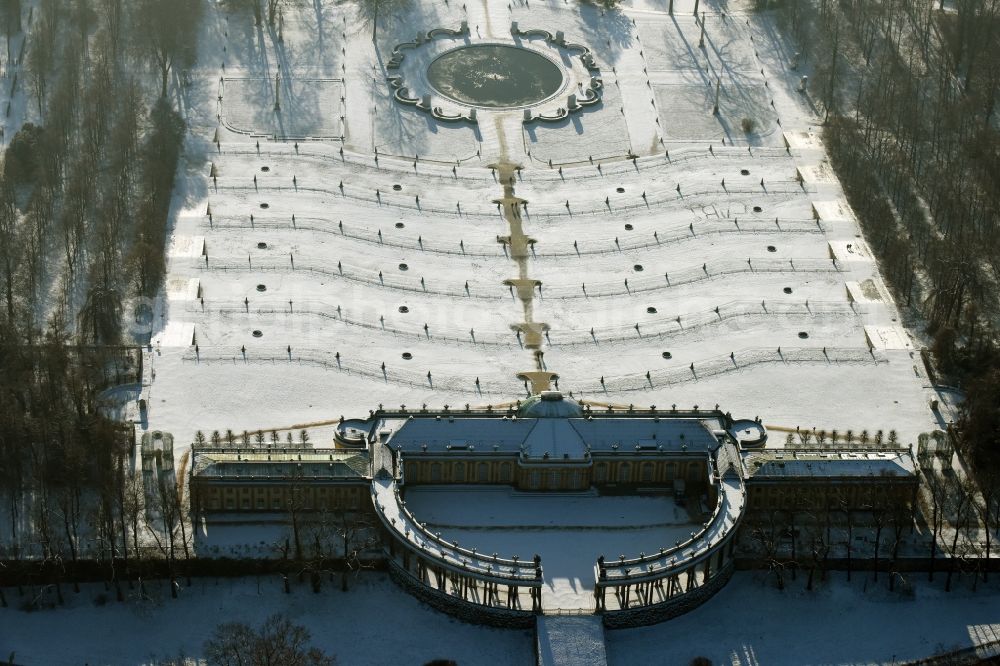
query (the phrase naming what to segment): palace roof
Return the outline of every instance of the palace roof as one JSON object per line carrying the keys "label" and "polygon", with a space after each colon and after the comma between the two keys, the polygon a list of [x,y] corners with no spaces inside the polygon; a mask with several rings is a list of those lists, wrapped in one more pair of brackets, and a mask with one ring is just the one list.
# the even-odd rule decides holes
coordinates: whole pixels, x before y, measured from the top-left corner
{"label": "palace roof", "polygon": [[783,451],[775,449],[748,456],[746,460],[752,479],[773,479],[794,477],[803,478],[848,478],[887,477],[916,478],[916,465],[911,452],[905,449],[884,451],[788,450]]}
{"label": "palace roof", "polygon": [[204,449],[194,448],[193,474],[197,477],[225,478],[230,479],[268,478],[279,480],[295,478],[314,479],[362,479],[369,475],[369,459],[367,453],[329,449],[316,449],[218,448]]}
{"label": "palace roof", "polygon": [[378,424],[374,432],[392,448],[406,453],[449,454],[465,454],[518,453],[525,459],[580,460],[589,459],[589,454],[663,452],[702,454],[715,450],[720,444],[716,431],[720,425],[712,418],[594,415],[556,418],[549,416],[527,418],[515,416],[465,417],[461,415],[399,418],[386,418]]}

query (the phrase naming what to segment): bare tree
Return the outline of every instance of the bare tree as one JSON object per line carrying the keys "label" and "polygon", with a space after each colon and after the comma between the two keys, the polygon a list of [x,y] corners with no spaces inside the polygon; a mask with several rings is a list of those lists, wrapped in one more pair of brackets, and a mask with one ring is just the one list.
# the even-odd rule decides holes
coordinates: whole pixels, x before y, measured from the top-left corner
{"label": "bare tree", "polygon": [[115,288],[106,284],[95,284],[88,291],[86,302],[80,314],[81,330],[86,335],[85,340],[89,340],[96,344],[118,344],[120,337],[122,310],[122,300],[120,292]]}
{"label": "bare tree", "polygon": [[379,19],[387,17],[392,18],[403,15],[407,9],[412,5],[412,0],[363,0],[358,6],[359,14],[364,22],[372,24],[372,41],[376,43],[377,37],[377,29]]}
{"label": "bare tree", "polygon": [[266,0],[267,6],[268,24],[272,26],[274,25],[279,9],[285,0]]}
{"label": "bare tree", "polygon": [[846,533],[845,545],[847,570],[847,580],[850,581],[852,576],[853,560],[853,541],[854,515],[847,492],[839,489],[835,495],[838,507],[843,512],[845,517]]}
{"label": "bare tree", "polygon": [[285,498],[285,508],[287,512],[289,525],[291,530],[294,547],[294,558],[297,563],[301,564],[303,560],[303,513],[312,508],[309,504],[307,490],[305,486],[303,473],[301,467],[296,466],[289,481]]}
{"label": "bare tree", "polygon": [[172,474],[163,472],[155,472],[155,487],[146,496],[147,503],[145,513],[147,532],[154,540],[162,556],[166,559],[172,597],[177,598],[176,569],[175,565],[176,555],[176,543],[183,519],[180,510],[177,487]]}
{"label": "bare tree", "polygon": [[144,492],[141,476],[129,465],[122,462],[122,477],[119,495],[119,512],[122,521],[123,547],[127,555],[130,537],[134,558],[140,558],[139,538],[142,518],[144,509]]}
{"label": "bare tree", "polygon": [[751,533],[752,539],[758,544],[768,568],[768,573],[774,575],[779,590],[783,590],[785,585],[784,576],[784,564],[778,556],[779,547],[781,536],[785,523],[779,520],[779,511],[772,510],[768,512],[766,523],[757,522]]}
{"label": "bare tree", "polygon": [[903,535],[906,527],[912,523],[912,518],[901,511],[897,510],[891,512],[890,516],[891,534],[892,542],[890,552],[890,560],[888,569],[889,587],[889,591],[894,591],[896,580],[899,575],[897,568],[900,547],[903,542]]}
{"label": "bare tree", "polygon": [[218,625],[204,645],[205,658],[209,666],[300,666],[333,666],[336,660],[317,648],[309,646],[310,632],[303,626],[294,624],[285,616],[277,614],[268,618],[259,627],[254,628],[244,623],[225,623]]}
{"label": "bare tree", "polygon": [[56,0],[44,0],[40,4],[26,56],[29,76],[40,116],[42,114],[47,97],[48,84],[55,62],[62,13],[62,9]]}
{"label": "bare tree", "polygon": [[374,522],[367,516],[358,510],[344,507],[340,507],[322,517],[339,543],[339,551],[343,560],[344,566],[341,573],[341,591],[348,591],[348,572],[358,573],[363,566],[362,556],[365,551],[377,544],[377,539]]}
{"label": "bare tree", "polygon": [[[809,526],[805,531],[809,548],[807,561],[808,571],[806,586],[807,591],[813,590],[816,569],[820,568],[821,578],[825,580],[826,574],[826,563],[830,548],[829,541],[829,511],[825,511],[823,506],[818,506],[816,511],[805,514],[809,522]],[[821,520],[819,512],[825,514]]]}
{"label": "bare tree", "polygon": [[952,524],[953,532],[951,544],[948,550],[951,559],[946,578],[945,591],[951,591],[952,577],[961,556],[958,548],[960,536],[969,519],[971,494],[966,489],[959,486],[958,491],[958,496],[949,498],[952,511]]}
{"label": "bare tree", "polygon": [[1000,508],[1000,489],[998,489],[998,482],[997,475],[993,473],[987,473],[981,476],[981,484],[980,488],[981,502],[975,502],[975,509],[983,525],[984,543],[982,574],[984,583],[988,581],[989,562],[991,556],[993,532],[996,528],[998,523],[998,515]]}
{"label": "bare tree", "polygon": [[869,491],[868,496],[867,508],[871,516],[872,524],[875,528],[875,537],[873,555],[873,568],[874,580],[878,581],[879,566],[879,562],[881,551],[882,534],[890,517],[890,511],[886,505],[884,493],[877,486],[872,486]]}
{"label": "bare tree", "polygon": [[943,482],[933,470],[929,470],[925,476],[930,494],[932,508],[931,521],[930,562],[928,574],[928,580],[933,582],[938,546],[938,541],[942,531],[945,517],[945,504],[947,500],[947,491]]}
{"label": "bare tree", "polygon": [[260,26],[263,19],[261,7],[262,0],[227,0],[227,4],[234,9],[243,10],[249,9],[252,13],[254,17],[254,24]]}
{"label": "bare tree", "polygon": [[151,63],[155,66],[160,75],[161,85],[160,96],[166,97],[170,74],[177,65],[185,66],[194,60],[192,34],[198,18],[201,3],[196,0],[141,0],[139,13],[143,35],[139,38]]}

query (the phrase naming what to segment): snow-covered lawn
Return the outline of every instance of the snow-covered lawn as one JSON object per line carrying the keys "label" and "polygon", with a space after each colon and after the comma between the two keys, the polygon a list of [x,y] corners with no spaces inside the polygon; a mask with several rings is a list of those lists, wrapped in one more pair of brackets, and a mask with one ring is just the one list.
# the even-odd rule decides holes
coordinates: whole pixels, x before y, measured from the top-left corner
{"label": "snow-covered lawn", "polygon": [[[926,405],[935,395],[914,350],[890,350],[867,356],[867,331],[899,326],[892,301],[851,302],[847,283],[865,283],[886,293],[872,258],[843,252],[861,233],[849,213],[836,220],[813,220],[813,202],[843,200],[835,179],[796,181],[796,173],[828,173],[821,143],[814,140],[785,152],[781,132],[807,132],[817,124],[812,110],[796,89],[787,46],[766,17],[705,2],[705,48],[689,2],[679,2],[670,18],[661,3],[635,1],[618,14],[586,4],[541,1],[529,3],[416,3],[379,26],[377,42],[352,5],[286,6],[282,39],[219,7],[207,13],[199,67],[191,71],[185,106],[192,133],[176,195],[176,247],[205,247],[206,256],[170,256],[169,278],[187,288],[159,304],[155,327],[193,332],[198,347],[159,345],[148,360],[156,375],[148,392],[149,427],[176,433],[179,456],[195,430],[276,428],[346,416],[362,416],[377,405],[474,405],[512,401],[525,393],[517,374],[543,367],[559,375],[559,389],[621,404],[712,405],[771,424],[843,430],[897,430],[903,444],[940,425]],[[393,46],[436,27],[456,28],[465,19],[472,41],[510,41],[510,20],[525,29],[563,30],[567,40],[588,45],[602,71],[604,102],[561,123],[521,125],[521,110],[481,112],[479,126],[441,123],[392,99],[384,67]],[[523,166],[514,183],[515,195],[528,201],[520,223],[534,250],[520,265],[497,240],[512,233],[496,202],[504,192],[490,166],[502,158]],[[344,140],[274,141],[239,132],[276,133],[276,119],[307,133],[344,136]],[[549,328],[540,359],[514,333],[526,315]],[[543,283],[526,308],[506,279],[533,278]],[[757,120],[757,133],[748,139],[737,125],[743,116]],[[281,117],[274,113],[274,85],[280,63]],[[719,116],[711,114],[715,82],[721,80]],[[419,68],[423,56],[412,51],[403,69]],[[777,348],[803,350],[780,359]]]}
{"label": "snow-covered lawn", "polygon": [[622,96],[617,86],[607,84],[602,93],[602,101],[583,117],[579,115],[554,123],[532,123],[523,126],[523,138],[525,149],[538,166],[550,160],[556,165],[590,160],[619,159],[632,150],[626,121],[622,113]]}
{"label": "snow-covered lawn", "polygon": [[[221,90],[223,97],[223,120],[228,128],[237,132],[272,138],[339,138],[343,130],[341,119],[343,112],[342,98],[344,90],[342,81],[334,79],[308,79],[292,81],[285,92],[286,99],[278,98],[279,108],[274,109],[274,81],[262,78],[226,78]],[[272,100],[270,106],[264,102],[268,99]]]}
{"label": "snow-covered lawn", "polygon": [[[80,595],[69,593],[67,607],[29,613],[15,609],[20,601],[15,590],[5,590],[11,608],[0,609],[0,654],[15,653],[15,663],[52,665],[138,665],[180,651],[195,659],[201,654],[201,646],[219,621],[257,622],[280,611],[311,630],[314,644],[337,656],[341,665],[421,664],[433,658],[452,658],[462,666],[518,666],[534,663],[533,632],[499,630],[463,624],[426,607],[396,587],[382,574],[365,572],[343,594],[336,583],[326,584],[317,596],[304,585],[294,585],[292,595],[283,595],[278,578],[254,579],[195,579],[192,588],[182,587],[180,599],[171,601],[166,586],[159,582],[148,585],[156,601],[94,604],[94,599],[105,590],[99,585],[86,585]],[[943,574],[931,585],[922,574],[912,576],[913,596],[887,592],[884,577],[876,584],[857,573],[850,584],[839,571],[811,592],[805,592],[803,575],[780,592],[756,573],[738,572],[724,589],[699,609],[659,626],[606,632],[608,661],[613,666],[648,664],[686,665],[694,656],[708,656],[716,665],[753,666],[776,664],[890,664],[1000,639],[1000,580],[981,585],[975,594],[962,582],[952,593],[943,592]]]}
{"label": "snow-covered lawn", "polygon": [[464,624],[425,606],[395,586],[383,573],[363,572],[346,593],[340,591],[339,581],[325,584],[320,594],[314,594],[307,584],[294,585],[291,595],[284,594],[278,577],[232,579],[195,579],[192,588],[182,587],[179,600],[171,600],[167,586],[159,581],[147,584],[156,601],[117,603],[113,601],[97,607],[93,600],[105,590],[100,586],[88,584],[78,596],[68,591],[67,607],[28,613],[15,609],[20,600],[13,589],[5,591],[12,608],[0,609],[0,652],[6,657],[14,652],[15,664],[61,666],[139,665],[181,652],[189,658],[201,657],[203,644],[218,623],[236,621],[257,624],[273,613],[283,613],[310,630],[313,644],[336,656],[342,666],[382,666],[386,664],[421,664],[436,658],[450,658],[463,665],[518,666],[533,663],[533,632],[494,629]]}
{"label": "snow-covered lawn", "polygon": [[[785,153],[781,132],[809,132],[817,123],[807,99],[797,92],[788,49],[766,17],[705,3],[705,47],[690,2],[678,2],[672,18],[658,2],[626,2],[624,12],[605,12],[591,5],[542,0],[530,3],[415,3],[380,24],[377,38],[351,5],[286,6],[282,39],[219,7],[207,14],[200,67],[192,70],[185,100],[191,134],[175,206],[177,247],[203,243],[207,257],[171,255],[170,278],[189,289],[158,307],[157,327],[193,331],[199,348],[160,346],[149,360],[157,375],[149,389],[150,427],[176,433],[178,456],[195,430],[271,428],[366,413],[378,404],[496,404],[525,395],[517,374],[544,366],[574,395],[627,404],[712,405],[774,425],[898,431],[903,444],[940,425],[926,405],[934,395],[915,352],[889,350],[863,361],[870,331],[899,325],[892,301],[851,303],[847,283],[882,284],[871,257],[843,255],[860,233],[852,219],[813,221],[813,202],[843,199],[817,141]],[[481,112],[479,126],[441,123],[392,99],[385,65],[393,46],[436,27],[456,28],[465,20],[473,41],[510,41],[510,25],[564,31],[567,41],[588,45],[602,71],[604,102],[561,123],[521,125],[521,110]],[[502,158],[523,166],[514,183],[515,195],[528,201],[520,224],[534,245],[520,266],[498,240],[512,231],[495,202],[504,192],[490,166]],[[549,328],[540,361],[513,333],[527,315]],[[334,140],[276,141],[231,131],[226,124],[244,132],[327,135]],[[527,307],[505,280],[519,277],[542,281]],[[452,39],[409,54],[402,68],[419,81],[421,62]],[[755,118],[758,132],[747,139],[738,125],[743,116]],[[719,116],[711,114],[715,81],[721,81]],[[274,81],[280,73],[281,113],[274,111]],[[825,178],[796,182],[796,169]],[[804,351],[778,359],[778,347]],[[826,358],[822,348],[843,350]]]}
{"label": "snow-covered lawn", "polygon": [[937,653],[1000,640],[1000,587],[995,579],[974,593],[962,586],[950,593],[943,592],[943,575],[938,575],[936,583],[927,583],[925,574],[913,574],[914,596],[887,592],[884,575],[876,585],[857,573],[849,584],[843,572],[831,573],[829,582],[818,584],[815,592],[804,591],[805,577],[790,581],[785,591],[775,589],[773,577],[765,584],[758,573],[738,572],[723,590],[701,607],[668,623],[646,628],[607,632],[608,663],[614,666],[641,664],[688,664],[695,656],[707,656],[713,663],[737,666],[833,664],[870,665],[899,663]]}

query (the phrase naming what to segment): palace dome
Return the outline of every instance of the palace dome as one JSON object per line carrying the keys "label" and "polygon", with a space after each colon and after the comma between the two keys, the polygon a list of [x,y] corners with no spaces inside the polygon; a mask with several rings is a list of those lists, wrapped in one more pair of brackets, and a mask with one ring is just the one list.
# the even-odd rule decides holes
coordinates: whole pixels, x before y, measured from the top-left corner
{"label": "palace dome", "polygon": [[523,418],[570,418],[583,416],[583,409],[578,401],[565,397],[560,391],[544,391],[540,394],[532,396],[522,403],[518,411],[518,417]]}

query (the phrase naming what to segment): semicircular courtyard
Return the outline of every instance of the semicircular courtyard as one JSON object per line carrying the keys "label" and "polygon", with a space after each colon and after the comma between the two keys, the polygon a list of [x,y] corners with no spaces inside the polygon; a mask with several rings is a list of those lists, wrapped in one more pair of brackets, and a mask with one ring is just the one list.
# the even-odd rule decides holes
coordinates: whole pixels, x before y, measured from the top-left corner
{"label": "semicircular courtyard", "polygon": [[377,465],[372,484],[373,503],[386,531],[387,555],[396,580],[434,606],[468,619],[506,625],[531,622],[534,614],[600,614],[607,627],[655,623],[695,607],[721,588],[733,570],[735,534],[747,501],[732,420],[720,412],[595,411],[555,392],[545,392],[502,414],[469,411],[456,414],[391,412],[376,415],[371,421]]}

